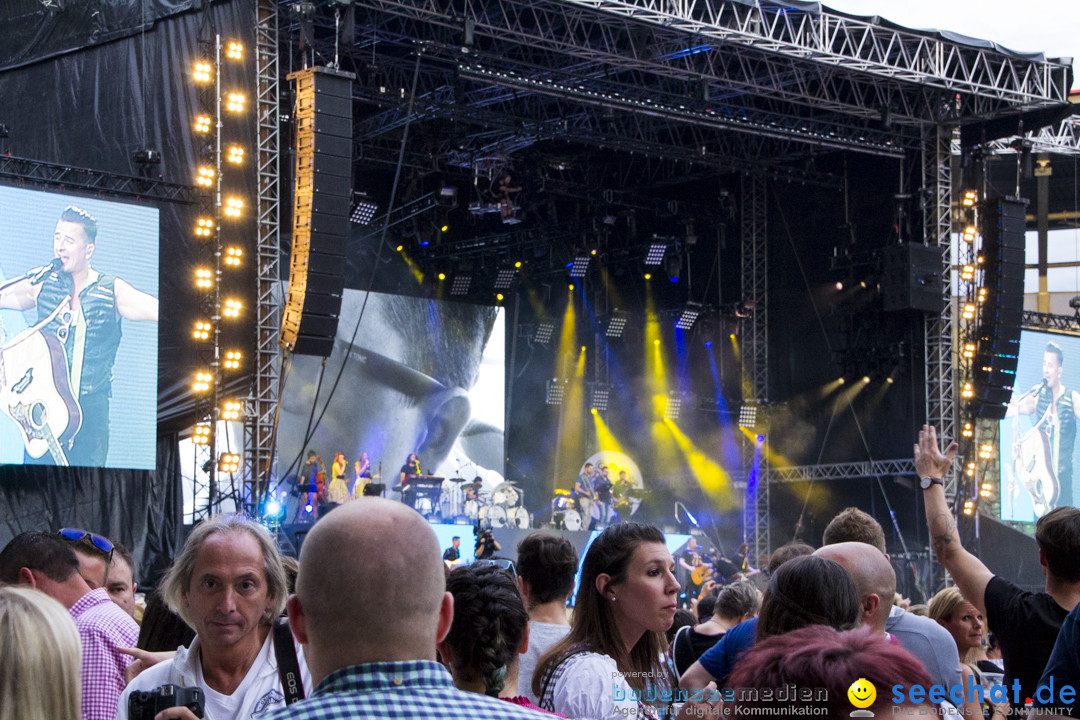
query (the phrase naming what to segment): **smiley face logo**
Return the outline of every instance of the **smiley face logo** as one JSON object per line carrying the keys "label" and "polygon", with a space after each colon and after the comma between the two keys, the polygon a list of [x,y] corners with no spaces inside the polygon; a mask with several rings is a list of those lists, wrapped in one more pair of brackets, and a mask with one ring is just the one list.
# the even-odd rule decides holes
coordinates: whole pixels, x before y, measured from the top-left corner
{"label": "smiley face logo", "polygon": [[862,709],[866,708],[872,705],[876,699],[876,689],[874,685],[864,678],[858,678],[848,689],[847,695],[849,700],[854,707]]}

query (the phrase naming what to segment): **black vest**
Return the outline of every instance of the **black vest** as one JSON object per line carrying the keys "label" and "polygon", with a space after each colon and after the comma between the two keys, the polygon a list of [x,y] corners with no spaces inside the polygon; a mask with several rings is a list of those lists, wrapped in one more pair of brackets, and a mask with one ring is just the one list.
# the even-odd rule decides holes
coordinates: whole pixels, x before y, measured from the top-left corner
{"label": "black vest", "polygon": [[[1059,451],[1055,468],[1059,482],[1063,484],[1072,478],[1074,444],[1076,435],[1077,424],[1071,389],[1063,388],[1063,392],[1057,403],[1057,411],[1059,424],[1056,428],[1048,423],[1043,424],[1052,447],[1056,441]],[[1051,392],[1048,388],[1041,391],[1038,398],[1035,418],[1042,418],[1050,408]],[[1060,437],[1053,438],[1054,431],[1060,432]]]}
{"label": "black vest", "polygon": [[[98,279],[84,288],[80,295],[81,310],[85,319],[85,336],[82,341],[81,354],[82,359],[79,392],[80,397],[95,393],[111,391],[112,370],[122,334],[120,318],[117,312],[115,292],[115,276],[99,274]],[[52,313],[73,291],[72,277],[67,273],[53,271],[45,280],[36,301],[39,321]],[[76,377],[74,363],[80,351],[75,330],[75,321],[70,312],[62,311],[42,330],[58,337],[63,342],[71,377]]]}

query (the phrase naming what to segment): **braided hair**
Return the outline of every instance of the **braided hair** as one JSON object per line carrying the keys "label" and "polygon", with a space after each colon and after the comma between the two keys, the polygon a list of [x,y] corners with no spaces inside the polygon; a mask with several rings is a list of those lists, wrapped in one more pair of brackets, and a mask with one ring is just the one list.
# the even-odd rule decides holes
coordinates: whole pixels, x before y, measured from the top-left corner
{"label": "braided hair", "polygon": [[504,687],[509,669],[516,666],[519,651],[529,623],[529,616],[513,580],[505,570],[494,565],[473,564],[455,569],[447,578],[447,589],[454,597],[454,615],[451,627],[445,639],[451,657],[445,658],[452,666],[455,677],[471,683],[483,678],[485,694],[497,698]]}

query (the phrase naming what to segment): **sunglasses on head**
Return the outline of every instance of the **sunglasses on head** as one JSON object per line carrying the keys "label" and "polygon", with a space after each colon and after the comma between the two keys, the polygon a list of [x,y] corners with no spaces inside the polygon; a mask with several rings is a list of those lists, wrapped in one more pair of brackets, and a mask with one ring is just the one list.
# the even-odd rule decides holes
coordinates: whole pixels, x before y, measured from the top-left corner
{"label": "sunglasses on head", "polygon": [[113,543],[104,537],[81,529],[73,528],[64,528],[57,533],[67,539],[73,542],[81,542],[88,543],[105,554],[111,555],[113,551],[114,547]]}
{"label": "sunglasses on head", "polygon": [[516,579],[516,569],[513,562],[508,559],[495,558],[491,559],[477,559],[473,561],[473,565],[489,565],[497,567],[509,573],[512,577]]}

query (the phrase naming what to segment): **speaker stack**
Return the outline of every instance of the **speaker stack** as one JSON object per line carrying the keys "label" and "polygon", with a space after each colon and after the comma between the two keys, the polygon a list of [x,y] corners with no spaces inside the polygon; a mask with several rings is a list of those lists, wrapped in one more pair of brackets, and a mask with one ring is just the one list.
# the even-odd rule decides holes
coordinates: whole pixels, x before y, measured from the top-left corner
{"label": "speaker stack", "polygon": [[294,216],[288,293],[281,323],[280,344],[293,353],[326,357],[331,354],[336,334],[344,285],[352,176],[352,85],[356,75],[324,67],[315,67],[291,73],[288,78],[296,84],[296,150]]}
{"label": "speaker stack", "polygon": [[1014,199],[998,199],[981,204],[980,218],[981,250],[986,297],[979,305],[976,329],[976,352],[973,365],[973,390],[979,418],[1003,419],[1013,392],[1022,326],[1025,261],[1026,202]]}
{"label": "speaker stack", "polygon": [[936,246],[929,246],[916,243],[904,243],[888,247],[885,251],[882,278],[882,291],[884,310],[891,311],[914,310],[939,314],[944,308],[943,287],[943,249]]}

